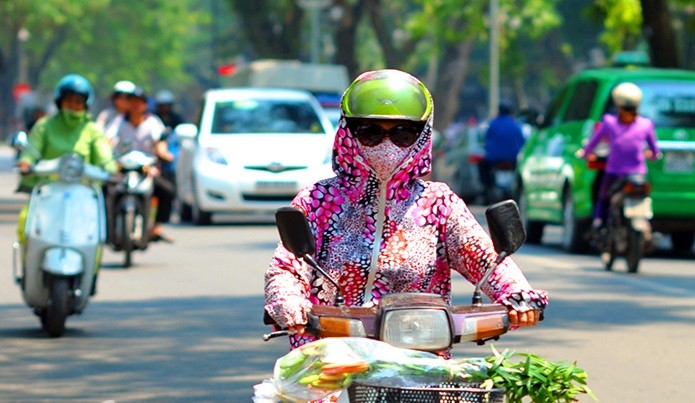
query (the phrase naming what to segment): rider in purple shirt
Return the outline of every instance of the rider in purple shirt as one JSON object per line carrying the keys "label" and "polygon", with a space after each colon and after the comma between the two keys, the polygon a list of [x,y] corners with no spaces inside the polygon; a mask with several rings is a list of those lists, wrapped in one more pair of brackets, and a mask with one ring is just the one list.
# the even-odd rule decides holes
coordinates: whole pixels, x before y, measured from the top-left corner
{"label": "rider in purple shirt", "polygon": [[[606,114],[585,147],[577,152],[577,157],[583,157],[592,153],[597,145],[602,141],[608,141],[610,150],[594,213],[593,227],[597,228],[603,224],[612,186],[619,179],[631,174],[646,174],[645,158],[657,159],[660,155],[656,139],[653,122],[648,118],[636,115],[642,96],[642,92],[637,85],[630,83],[622,83],[614,88],[612,92],[613,101],[618,109],[617,115]],[[645,153],[645,142],[649,148]]]}

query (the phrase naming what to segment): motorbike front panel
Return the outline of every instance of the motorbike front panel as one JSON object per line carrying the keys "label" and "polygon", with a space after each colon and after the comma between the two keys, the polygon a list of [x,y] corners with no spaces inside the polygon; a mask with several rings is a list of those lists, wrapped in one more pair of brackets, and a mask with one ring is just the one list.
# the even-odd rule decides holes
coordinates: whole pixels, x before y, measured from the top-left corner
{"label": "motorbike front panel", "polygon": [[103,199],[98,189],[83,184],[54,182],[40,186],[31,195],[26,225],[24,231],[26,240],[23,250],[24,259],[23,266],[24,287],[23,296],[27,304],[32,307],[45,307],[48,297],[46,280],[48,275],[75,276],[80,278],[78,283],[83,291],[76,304],[78,310],[86,304],[86,299],[89,294],[98,262],[98,251],[103,240],[104,222]]}

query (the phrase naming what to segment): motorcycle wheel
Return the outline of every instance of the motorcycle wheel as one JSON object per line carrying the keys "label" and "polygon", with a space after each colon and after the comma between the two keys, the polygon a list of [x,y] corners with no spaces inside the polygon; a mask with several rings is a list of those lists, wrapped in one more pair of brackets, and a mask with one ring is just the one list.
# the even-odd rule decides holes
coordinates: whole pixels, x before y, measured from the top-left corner
{"label": "motorcycle wheel", "polygon": [[615,260],[616,254],[615,250],[611,241],[606,241],[609,243],[606,246],[605,250],[601,251],[600,256],[603,263],[606,271],[611,271]]}
{"label": "motorcycle wheel", "polygon": [[627,263],[628,269],[628,273],[637,273],[638,271],[640,260],[643,254],[643,236],[642,232],[631,229],[628,232],[628,243],[626,252],[625,256]]}
{"label": "motorcycle wheel", "polygon": [[69,311],[69,292],[70,294],[69,280],[65,278],[52,277],[50,282],[49,297],[46,309],[43,313],[42,320],[42,324],[45,331],[52,337],[61,337],[65,330],[65,324]]}
{"label": "motorcycle wheel", "polygon": [[134,245],[132,237],[134,230],[135,212],[131,210],[126,212],[123,216],[123,242],[122,248],[124,252],[124,267],[127,268],[131,267],[132,263],[132,256]]}

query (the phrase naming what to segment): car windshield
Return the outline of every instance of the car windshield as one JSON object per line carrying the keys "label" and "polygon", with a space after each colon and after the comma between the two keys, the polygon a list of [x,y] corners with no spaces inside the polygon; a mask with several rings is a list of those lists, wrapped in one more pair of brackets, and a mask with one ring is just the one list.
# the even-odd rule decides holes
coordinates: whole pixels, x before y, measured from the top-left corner
{"label": "car windshield", "polygon": [[212,125],[212,134],[218,134],[291,133],[325,133],[324,129],[316,112],[308,102],[296,100],[254,99],[237,99],[239,100],[220,101],[215,104],[215,110]]}
{"label": "car windshield", "polygon": [[640,114],[651,119],[657,128],[672,127],[670,128],[683,127],[695,127],[695,81],[687,82],[680,81],[668,82],[643,82],[637,81],[636,84],[643,90],[643,98],[639,110]]}

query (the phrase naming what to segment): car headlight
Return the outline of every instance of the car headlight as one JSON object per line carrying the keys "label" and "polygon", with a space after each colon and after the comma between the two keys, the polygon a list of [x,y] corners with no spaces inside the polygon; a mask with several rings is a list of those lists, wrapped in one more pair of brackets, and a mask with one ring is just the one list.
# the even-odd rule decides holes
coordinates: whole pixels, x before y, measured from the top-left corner
{"label": "car headlight", "polygon": [[443,309],[403,309],[401,310],[393,310],[384,312],[381,325],[381,340],[398,347],[428,351],[439,351],[450,347],[452,342],[452,332],[448,312]]}
{"label": "car headlight", "polygon": [[227,161],[219,149],[208,147],[210,148],[205,148],[205,153],[208,159],[215,163],[223,165],[228,165]]}

